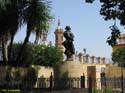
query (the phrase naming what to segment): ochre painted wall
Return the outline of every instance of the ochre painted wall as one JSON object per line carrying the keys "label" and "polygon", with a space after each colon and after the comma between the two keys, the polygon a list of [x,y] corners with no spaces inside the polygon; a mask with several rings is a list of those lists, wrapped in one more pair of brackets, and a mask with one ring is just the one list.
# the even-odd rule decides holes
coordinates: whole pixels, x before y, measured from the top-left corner
{"label": "ochre painted wall", "polygon": [[[106,77],[120,77],[121,75],[121,67],[115,66],[107,66],[106,69]],[[125,78],[125,67],[124,69],[124,73],[123,71],[124,74],[123,74]]]}

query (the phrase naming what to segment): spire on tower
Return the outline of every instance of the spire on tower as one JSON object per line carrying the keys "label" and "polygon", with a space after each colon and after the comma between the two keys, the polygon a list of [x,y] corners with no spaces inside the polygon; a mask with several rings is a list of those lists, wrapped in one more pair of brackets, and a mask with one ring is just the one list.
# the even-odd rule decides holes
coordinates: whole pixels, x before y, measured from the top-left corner
{"label": "spire on tower", "polygon": [[58,20],[58,24],[57,29],[61,29],[61,22],[59,18]]}
{"label": "spire on tower", "polygon": [[58,21],[58,26],[61,26],[61,23],[59,18]]}

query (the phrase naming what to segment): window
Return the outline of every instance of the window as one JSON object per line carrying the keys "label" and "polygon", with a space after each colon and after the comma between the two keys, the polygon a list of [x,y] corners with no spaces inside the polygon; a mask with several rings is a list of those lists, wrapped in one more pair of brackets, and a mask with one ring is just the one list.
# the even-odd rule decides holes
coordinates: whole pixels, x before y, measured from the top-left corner
{"label": "window", "polygon": [[56,40],[58,40],[58,34],[56,37]]}

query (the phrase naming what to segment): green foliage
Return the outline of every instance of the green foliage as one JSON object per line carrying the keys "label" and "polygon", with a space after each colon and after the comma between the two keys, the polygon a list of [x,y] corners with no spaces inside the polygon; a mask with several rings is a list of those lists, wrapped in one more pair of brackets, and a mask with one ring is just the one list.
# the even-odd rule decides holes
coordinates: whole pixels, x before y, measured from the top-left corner
{"label": "green foliage", "polygon": [[[101,7],[100,10],[100,15],[102,15],[105,21],[110,20],[114,20],[114,26],[113,24],[112,28],[110,28],[112,32],[111,31],[111,36],[108,37],[107,42],[110,46],[114,46],[116,44],[116,40],[117,40],[120,33],[120,31],[117,27],[116,29],[116,21],[117,19],[120,23],[120,25],[125,26],[125,0],[100,0]],[[96,0],[86,0],[87,3],[92,3]]]}
{"label": "green foliage", "polygon": [[[120,22],[120,24],[124,26],[125,24],[125,15],[124,17],[125,13],[125,10],[124,12],[125,8],[125,1],[123,0],[100,0],[101,5],[100,12],[101,15],[105,17],[104,18],[106,21],[109,20],[113,19],[114,20],[117,18]],[[86,0],[87,3],[92,3],[96,0]]]}
{"label": "green foliage", "polygon": [[111,37],[110,35],[107,39],[107,42],[110,46],[114,47],[113,46],[117,44],[117,39],[119,38],[120,34],[120,32],[116,25],[111,26],[110,28],[112,32],[111,33]]}
{"label": "green foliage", "polygon": [[112,59],[114,62],[115,63],[116,63],[120,66],[124,66],[125,68],[125,47],[123,47],[116,49],[112,54]]}
{"label": "green foliage", "polygon": [[[52,22],[53,17],[51,15],[51,9],[50,4],[52,3],[48,0],[1,0],[0,3],[0,36],[2,38],[2,42],[7,44],[10,39],[10,47],[9,54],[6,53],[8,52],[3,51],[3,58],[4,57],[6,57],[2,59],[7,63],[8,60],[11,61],[12,47],[11,49],[13,42],[14,38],[17,32],[19,27],[23,26],[24,24],[27,25],[26,31],[26,36],[18,54],[17,55],[16,61],[19,63],[22,61],[22,57],[24,53],[25,49],[30,37],[31,33],[37,29],[37,31],[40,30],[38,31],[44,30],[48,30],[51,20]],[[3,45],[4,49],[3,50],[5,49],[5,45],[4,47]],[[6,56],[7,54],[8,56],[8,57]]]}
{"label": "green foliage", "polygon": [[6,75],[4,79],[5,82],[2,84],[0,84],[1,89],[2,87],[5,88],[6,86],[6,89],[13,89],[20,88],[21,90],[28,89],[26,90],[31,90],[34,86],[36,84],[37,78],[37,74],[36,70],[32,67],[25,68],[23,67],[18,68],[20,67],[12,67],[8,66],[6,69]]}
{"label": "green foliage", "polygon": [[47,66],[55,66],[61,62],[63,57],[61,51],[57,48],[53,46],[46,46],[42,45],[44,46],[38,45],[35,49],[34,53],[35,51],[33,59],[34,64],[42,65]]}
{"label": "green foliage", "polygon": [[110,88],[107,87],[103,88],[104,93],[112,93],[112,89]]}
{"label": "green foliage", "polygon": [[85,0],[86,3],[92,3],[96,0]]}
{"label": "green foliage", "polygon": [[[61,51],[57,48],[53,46],[38,45],[34,47],[35,46],[31,43],[28,43],[26,48],[25,49],[23,56],[19,59],[21,59],[21,62],[19,63],[16,62],[16,58],[22,45],[22,43],[17,43],[13,44],[13,49],[14,51],[12,53],[12,60],[9,64],[9,65],[16,66],[29,67],[33,64],[35,65],[50,66],[55,66],[61,62],[62,60],[62,55]],[[36,70],[40,68],[35,66],[37,68],[35,68]]]}
{"label": "green foliage", "polygon": [[105,88],[100,89],[102,90],[94,88],[92,89],[92,93],[112,93],[112,89],[110,88],[105,87]]}
{"label": "green foliage", "polygon": [[13,60],[8,64],[15,66],[20,66],[27,67],[31,65],[32,63],[33,58],[32,60],[33,57],[33,44],[29,43],[27,45],[25,49],[24,50],[23,56],[19,59],[21,59],[20,63],[17,63],[16,60],[17,56],[22,45],[22,43],[14,43],[13,46],[12,46],[14,51],[12,51],[12,56],[11,60]]}
{"label": "green foliage", "polygon": [[26,25],[27,23],[27,31],[26,36],[24,40],[23,44],[17,57],[17,61],[20,62],[20,57],[23,56],[23,52],[25,51],[21,51],[25,49],[27,43],[28,43],[30,35],[31,35],[31,31],[32,33],[35,29],[36,30],[37,27],[40,27],[37,25],[41,24],[41,22],[46,24],[46,23],[50,22],[52,17],[50,15],[50,2],[47,0],[25,0],[28,2],[24,3],[24,6],[22,10],[23,11],[22,15],[23,13],[23,21]]}

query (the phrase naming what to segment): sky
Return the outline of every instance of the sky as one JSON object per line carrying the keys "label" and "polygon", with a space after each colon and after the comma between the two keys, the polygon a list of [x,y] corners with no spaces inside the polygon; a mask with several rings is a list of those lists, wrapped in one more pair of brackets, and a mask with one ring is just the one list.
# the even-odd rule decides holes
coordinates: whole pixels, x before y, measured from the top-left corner
{"label": "sky", "polygon": [[61,25],[65,32],[65,26],[69,25],[71,28],[72,33],[73,31],[74,37],[75,35],[74,42],[75,50],[79,52],[83,52],[83,49],[86,48],[86,52],[91,55],[99,56],[109,58],[111,57],[111,53],[112,49],[106,42],[108,36],[110,36],[110,32],[109,26],[111,26],[113,22],[109,21],[109,22],[104,21],[103,17],[99,14],[100,6],[99,2],[96,2],[100,0],[96,0],[93,4],[89,4],[85,3],[85,0],[53,0],[52,3],[52,12],[55,17],[54,23],[52,24],[52,28],[48,37],[48,40],[54,40],[54,32],[57,26],[57,22],[59,18],[61,21]]}
{"label": "sky", "polygon": [[[85,0],[52,0],[52,3],[51,8],[52,6],[51,12],[55,19],[53,21],[50,28],[49,33],[47,40],[50,41],[52,41],[53,45],[55,45],[55,37],[54,33],[56,28],[57,28],[58,19],[62,20],[61,21],[61,26],[64,32],[67,25],[71,27],[71,31],[74,35],[75,36],[74,41],[75,50],[79,52],[83,52],[83,49],[86,48],[86,53],[92,55],[90,56],[95,55],[96,57],[100,56],[101,57],[111,58],[111,55],[112,49],[106,42],[108,36],[110,36],[110,32],[111,32],[109,28],[113,23],[113,21],[105,21],[101,15],[99,13],[100,7],[99,0],[96,0],[93,4],[89,4],[85,3]],[[24,36],[25,36],[23,31],[22,31],[17,34],[15,39],[19,41],[21,41]],[[33,34],[30,38],[30,40],[33,40]],[[25,28],[25,26],[21,29],[19,30],[24,30]]]}

